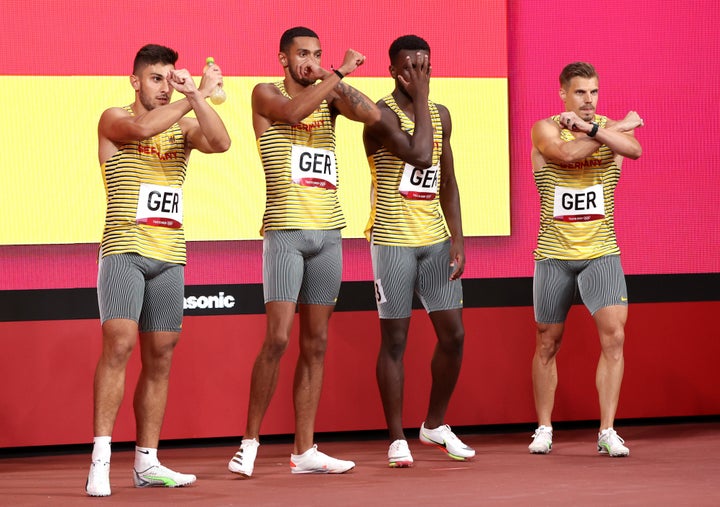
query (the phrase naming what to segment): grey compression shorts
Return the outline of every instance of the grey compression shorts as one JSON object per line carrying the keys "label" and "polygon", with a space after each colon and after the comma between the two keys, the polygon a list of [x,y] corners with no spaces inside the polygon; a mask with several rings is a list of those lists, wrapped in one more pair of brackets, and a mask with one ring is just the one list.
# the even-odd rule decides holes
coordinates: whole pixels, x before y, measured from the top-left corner
{"label": "grey compression shorts", "polygon": [[396,319],[411,317],[413,293],[416,293],[428,313],[432,312],[462,308],[463,302],[462,284],[460,280],[449,280],[453,269],[450,265],[449,253],[451,242],[447,240],[440,243],[419,247],[371,245],[371,250],[376,300],[380,319]]}
{"label": "grey compression shorts", "polygon": [[101,323],[117,318],[133,320],[138,323],[140,332],[168,331],[173,332],[180,332],[182,323],[184,288],[184,266],[148,258],[135,253],[109,255],[100,259],[98,275],[98,299]]}
{"label": "grey compression shorts", "polygon": [[628,304],[626,283],[620,260],[619,255],[606,255],[592,260],[559,260],[550,258],[536,261],[533,282],[534,309],[536,322],[543,323],[563,323],[578,291],[584,304],[593,315],[600,309],[608,306]]}
{"label": "grey compression shorts", "polygon": [[335,305],[338,297],[342,275],[342,243],[340,230],[308,230],[292,229],[290,230],[270,230],[264,232],[263,247],[263,286],[265,303],[276,301],[288,301],[302,304]]}

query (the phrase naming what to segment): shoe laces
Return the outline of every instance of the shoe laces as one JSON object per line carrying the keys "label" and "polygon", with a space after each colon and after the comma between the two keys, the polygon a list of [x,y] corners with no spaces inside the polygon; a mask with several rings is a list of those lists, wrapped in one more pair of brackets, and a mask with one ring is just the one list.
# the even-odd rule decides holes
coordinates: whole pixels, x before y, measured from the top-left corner
{"label": "shoe laces", "polygon": [[408,449],[408,445],[406,440],[399,439],[392,442],[389,448],[390,452],[394,453],[402,449],[403,450]]}
{"label": "shoe laces", "polygon": [[459,444],[461,443],[460,439],[452,432],[451,427],[447,424],[446,424],[436,429],[440,430],[442,436],[445,441],[452,441]]}
{"label": "shoe laces", "polygon": [[613,428],[610,428],[605,430],[601,433],[601,437],[605,436],[607,440],[611,445],[617,442],[624,445],[624,439],[621,438]]}
{"label": "shoe laces", "polygon": [[537,428],[532,436],[532,438],[536,438],[541,435],[546,435],[549,437],[553,436],[552,435],[552,429],[545,426],[541,426]]}

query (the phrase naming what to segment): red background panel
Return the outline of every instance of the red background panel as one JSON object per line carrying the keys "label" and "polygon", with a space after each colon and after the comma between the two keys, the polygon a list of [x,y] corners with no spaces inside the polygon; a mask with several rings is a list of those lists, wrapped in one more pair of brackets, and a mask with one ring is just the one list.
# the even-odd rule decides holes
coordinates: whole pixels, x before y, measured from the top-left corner
{"label": "red background panel", "polygon": [[0,50],[3,54],[1,73],[11,75],[126,75],[132,74],[132,62],[138,49],[149,42],[167,45],[180,52],[179,66],[199,74],[207,56],[213,55],[226,76],[274,76],[282,73],[277,57],[280,36],[284,30],[301,24],[318,33],[323,46],[325,65],[339,65],[346,49],[352,48],[366,55],[368,61],[354,75],[387,77],[387,47],[397,36],[412,33],[425,37],[433,51],[434,76],[443,77],[505,77],[507,73],[506,5],[504,0],[455,0],[450,3],[437,0],[351,1],[317,0],[301,3],[267,1],[242,1],[222,0],[149,2],[145,0],[74,0],[70,2],[55,0],[5,0],[0,14]]}
{"label": "red background panel", "polygon": [[[92,378],[100,347],[100,329],[96,320],[0,324],[0,384],[3,388],[0,424],[0,447],[66,444],[88,442],[92,433]],[[720,414],[720,392],[717,388],[715,359],[720,355],[720,340],[703,325],[704,316],[720,313],[720,302],[704,303],[633,304],[627,329],[626,371],[618,418],[637,418]],[[240,436],[244,430],[251,367],[264,335],[264,316],[186,317],[182,339],[176,350],[168,405],[162,439]],[[453,426],[534,422],[530,367],[534,344],[532,308],[520,308],[466,309],[463,315],[467,332],[463,370],[446,419]],[[384,428],[384,419],[375,381],[375,359],[379,345],[377,312],[339,312],[332,316],[324,385],[316,427],[318,431],[346,431]],[[554,415],[555,420],[597,420],[599,412],[594,382],[599,345],[593,322],[582,306],[571,309],[565,340],[558,359],[560,381]],[[425,416],[430,385],[429,365],[435,341],[429,320],[423,311],[414,311],[405,363],[406,383],[404,422],[407,427],[419,427]],[[297,356],[297,328],[292,343],[283,359],[278,389],[262,426],[262,434],[290,434],[294,428],[291,393],[293,367]],[[127,390],[114,433],[114,441],[134,441],[134,426],[131,401],[139,364],[136,352],[128,370]]]}

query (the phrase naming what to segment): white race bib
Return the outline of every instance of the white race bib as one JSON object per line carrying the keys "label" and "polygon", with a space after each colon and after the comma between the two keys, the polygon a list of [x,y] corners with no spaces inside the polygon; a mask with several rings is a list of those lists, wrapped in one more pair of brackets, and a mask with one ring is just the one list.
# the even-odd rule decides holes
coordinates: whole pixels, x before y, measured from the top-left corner
{"label": "white race bib", "polygon": [[316,187],[328,189],[335,189],[337,186],[337,173],[335,155],[332,151],[304,146],[293,145],[291,156],[291,172],[292,182],[299,185],[311,187]]}
{"label": "white race bib", "polygon": [[573,188],[557,186],[555,187],[553,216],[555,220],[566,222],[582,222],[600,220],[605,217],[603,184],[598,184],[585,188]]}
{"label": "white race bib", "polygon": [[164,186],[142,183],[140,187],[137,206],[136,223],[162,227],[175,228],[181,228],[183,219],[182,196],[182,189]]}
{"label": "white race bib", "polygon": [[399,188],[400,194],[407,199],[412,200],[431,200],[436,197],[438,190],[438,178],[440,167],[437,165],[424,169],[417,168],[407,163],[404,168]]}

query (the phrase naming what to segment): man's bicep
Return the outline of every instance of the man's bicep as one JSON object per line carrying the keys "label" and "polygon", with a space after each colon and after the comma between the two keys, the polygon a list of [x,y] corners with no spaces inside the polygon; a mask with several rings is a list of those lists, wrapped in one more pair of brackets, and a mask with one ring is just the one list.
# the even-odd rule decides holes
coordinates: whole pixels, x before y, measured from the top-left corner
{"label": "man's bicep", "polygon": [[132,135],[133,117],[126,111],[120,108],[112,108],[105,111],[101,116],[98,126],[98,132],[101,137],[114,142],[121,142],[133,140]]}
{"label": "man's bicep", "polygon": [[561,139],[559,138],[557,130],[545,122],[538,122],[533,126],[532,133],[532,141],[533,145],[544,158],[549,159],[560,159],[562,154],[560,149],[563,143]]}
{"label": "man's bicep", "polygon": [[364,128],[370,141],[374,140],[378,146],[383,146],[398,157],[403,158],[409,148],[409,136],[400,127],[397,116],[391,110],[384,108],[380,108],[381,114],[381,120]]}
{"label": "man's bicep", "polygon": [[252,108],[254,113],[264,117],[271,121],[283,121],[283,116],[289,99],[283,96],[275,86],[266,84],[260,84],[255,87],[252,94]]}

